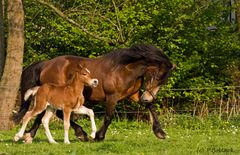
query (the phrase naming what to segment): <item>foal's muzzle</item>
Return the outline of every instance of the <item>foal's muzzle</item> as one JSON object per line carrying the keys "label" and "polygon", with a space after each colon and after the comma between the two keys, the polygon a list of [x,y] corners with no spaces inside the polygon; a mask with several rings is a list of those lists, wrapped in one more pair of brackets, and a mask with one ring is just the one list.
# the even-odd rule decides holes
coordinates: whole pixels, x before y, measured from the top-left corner
{"label": "foal's muzzle", "polygon": [[93,79],[92,78],[91,83],[90,85],[94,87],[97,87],[98,83],[98,80],[97,79]]}

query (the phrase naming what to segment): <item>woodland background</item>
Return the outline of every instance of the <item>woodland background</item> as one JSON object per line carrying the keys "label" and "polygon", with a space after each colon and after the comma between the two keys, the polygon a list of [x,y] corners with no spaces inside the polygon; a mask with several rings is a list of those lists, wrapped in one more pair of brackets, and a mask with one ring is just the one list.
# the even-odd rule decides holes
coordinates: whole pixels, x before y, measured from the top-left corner
{"label": "woodland background", "polygon": [[[24,17],[25,23],[24,28],[25,42],[22,67],[24,68],[34,62],[53,58],[60,55],[76,55],[93,58],[97,57],[114,49],[128,47],[136,43],[146,43],[153,44],[164,50],[164,51],[177,66],[177,68],[172,74],[167,83],[160,92],[156,102],[160,112],[189,113],[196,115],[205,116],[212,112],[216,114],[220,117],[225,116],[229,117],[236,115],[240,112],[240,20],[240,0],[164,0],[53,0],[46,1],[40,0],[23,0]],[[135,112],[144,110],[144,108],[135,103],[128,101],[123,101],[117,108],[117,112],[126,111]],[[8,21],[3,24],[4,30],[4,34],[7,34]],[[101,111],[101,107],[96,107],[96,111]],[[121,104],[125,102],[129,102],[129,104]],[[10,10],[5,10],[6,14]],[[3,36],[7,39],[7,35]]]}

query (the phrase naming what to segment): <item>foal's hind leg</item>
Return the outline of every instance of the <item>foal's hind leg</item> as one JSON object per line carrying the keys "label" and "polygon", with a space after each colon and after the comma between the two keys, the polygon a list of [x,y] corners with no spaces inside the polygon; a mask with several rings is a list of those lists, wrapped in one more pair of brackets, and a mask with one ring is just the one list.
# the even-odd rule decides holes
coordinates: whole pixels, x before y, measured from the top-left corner
{"label": "foal's hind leg", "polygon": [[88,108],[84,106],[81,106],[80,108],[74,111],[74,113],[79,114],[84,114],[89,116],[90,118],[92,131],[90,137],[94,139],[96,134],[96,130],[97,130],[94,118],[94,114],[93,110]]}
{"label": "foal's hind leg", "polygon": [[23,137],[25,129],[26,129],[28,123],[31,119],[33,117],[40,113],[42,111],[37,111],[34,109],[26,113],[24,117],[23,116],[23,121],[21,129],[19,131],[15,136],[13,140],[16,141],[17,141]]}
{"label": "foal's hind leg", "polygon": [[48,107],[43,118],[42,119],[42,123],[45,129],[45,133],[49,141],[49,143],[55,144],[57,143],[52,136],[50,131],[49,128],[49,123],[50,119],[55,111],[56,110],[51,109],[53,108]]}

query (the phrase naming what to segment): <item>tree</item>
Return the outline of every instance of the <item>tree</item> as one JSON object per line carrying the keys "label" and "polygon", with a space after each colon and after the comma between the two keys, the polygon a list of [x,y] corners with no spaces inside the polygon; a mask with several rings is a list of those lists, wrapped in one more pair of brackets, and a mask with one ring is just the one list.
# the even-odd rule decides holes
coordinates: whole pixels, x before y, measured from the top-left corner
{"label": "tree", "polygon": [[24,46],[24,14],[22,0],[9,0],[7,4],[8,31],[7,44],[7,52],[5,65],[3,74],[2,78],[0,82],[0,123],[1,124],[0,129],[3,130],[7,130],[11,128],[12,127],[12,123],[10,117],[11,117],[12,109],[14,108],[19,87],[21,74],[22,70],[22,66]]}
{"label": "tree", "polygon": [[235,1],[236,5],[236,17],[237,27],[237,31],[240,32],[240,0],[237,0]]}
{"label": "tree", "polygon": [[4,0],[1,0],[0,5],[0,80],[3,72],[3,71],[5,59],[5,55],[4,42],[4,23],[3,25],[4,21]]}

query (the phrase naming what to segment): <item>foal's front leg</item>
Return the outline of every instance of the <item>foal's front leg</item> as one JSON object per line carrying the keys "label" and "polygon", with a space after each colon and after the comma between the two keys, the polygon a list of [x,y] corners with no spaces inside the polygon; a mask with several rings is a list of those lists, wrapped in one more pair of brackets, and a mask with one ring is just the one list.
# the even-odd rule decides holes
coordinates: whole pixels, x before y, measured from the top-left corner
{"label": "foal's front leg", "polygon": [[[83,128],[74,122],[70,120],[70,124],[73,129],[74,129],[75,133],[75,134],[79,140],[80,139],[82,141],[88,141],[88,137],[86,132],[82,129]],[[56,113],[57,117],[58,117],[63,120],[63,111],[59,110],[58,109]]]}
{"label": "foal's front leg", "polygon": [[89,116],[90,118],[92,131],[90,137],[94,139],[96,134],[96,130],[97,130],[94,118],[94,114],[93,110],[88,108],[84,106],[81,106],[81,107],[73,112],[76,114],[84,114]]}
{"label": "foal's front leg", "polygon": [[70,125],[70,120],[71,110],[69,108],[65,108],[63,109],[64,115],[64,143],[66,144],[70,144],[69,137],[68,138],[68,133]]}
{"label": "foal's front leg", "polygon": [[45,133],[49,141],[49,143],[55,144],[57,143],[52,136],[49,128],[49,123],[50,119],[55,111],[56,110],[54,110],[49,107],[48,107],[43,118],[42,119],[42,123],[44,127],[45,131]]}

